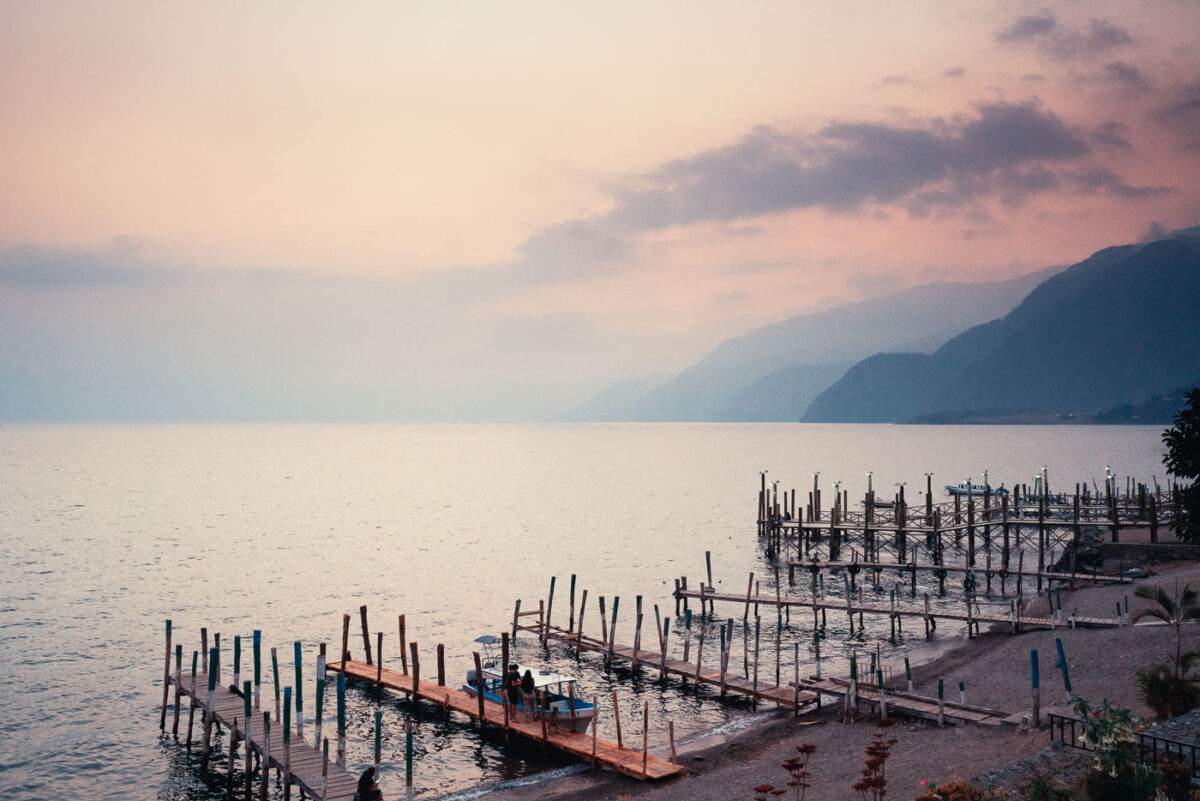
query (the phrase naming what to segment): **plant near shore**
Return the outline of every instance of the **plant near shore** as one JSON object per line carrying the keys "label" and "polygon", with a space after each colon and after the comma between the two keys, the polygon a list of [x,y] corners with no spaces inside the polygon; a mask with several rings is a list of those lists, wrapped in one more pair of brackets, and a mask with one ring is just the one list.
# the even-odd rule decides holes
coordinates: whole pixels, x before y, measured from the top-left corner
{"label": "plant near shore", "polygon": [[815,744],[803,743],[796,747],[799,755],[784,761],[783,766],[792,779],[787,783],[794,789],[796,801],[804,801],[809,784],[810,773],[808,769],[809,759],[816,749]]}
{"label": "plant near shore", "polygon": [[1077,696],[1072,703],[1073,709],[1082,721],[1083,740],[1094,747],[1094,769],[1085,777],[1085,794],[1090,801],[1147,801],[1154,795],[1155,773],[1136,763],[1133,735],[1133,718],[1130,710],[1111,705],[1107,699],[1103,699],[1099,707],[1092,707],[1082,696]]}
{"label": "plant near shore", "polygon": [[1192,479],[1193,483],[1178,490],[1176,513],[1171,525],[1172,529],[1181,540],[1195,543],[1200,542],[1200,482],[1195,481],[1200,475],[1200,388],[1194,388],[1188,392],[1186,406],[1178,412],[1172,427],[1163,431],[1162,440],[1167,449],[1163,462],[1169,474],[1184,479]]}
{"label": "plant near shore", "polygon": [[1163,759],[1159,764],[1159,782],[1155,801],[1188,801],[1192,798],[1191,771],[1188,766],[1168,759]]}
{"label": "plant near shore", "polygon": [[880,718],[876,723],[877,729],[872,741],[865,750],[866,756],[864,763],[863,778],[852,786],[864,801],[881,801],[886,797],[887,791],[886,762],[897,739],[887,737],[887,730],[898,722],[891,718]]}
{"label": "plant near shore", "polygon": [[1184,713],[1200,704],[1200,692],[1194,678],[1188,676],[1188,672],[1200,659],[1200,652],[1182,652],[1182,629],[1185,622],[1200,620],[1200,593],[1185,583],[1181,588],[1177,580],[1172,593],[1159,585],[1141,585],[1134,590],[1137,597],[1153,601],[1156,605],[1138,611],[1133,617],[1134,622],[1147,618],[1158,619],[1172,628],[1175,638],[1175,652],[1166,662],[1145,667],[1137,671],[1137,681],[1146,702],[1158,717],[1164,718]]}

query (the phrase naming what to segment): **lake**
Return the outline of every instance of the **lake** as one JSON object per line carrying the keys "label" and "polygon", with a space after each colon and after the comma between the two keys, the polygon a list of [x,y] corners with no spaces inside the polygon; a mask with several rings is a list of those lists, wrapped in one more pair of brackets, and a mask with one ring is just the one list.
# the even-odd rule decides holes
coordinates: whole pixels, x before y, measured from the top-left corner
{"label": "lake", "polygon": [[[1163,481],[1161,427],[629,424],[625,425],[0,425],[0,638],[5,664],[0,673],[0,795],[7,799],[63,797],[192,800],[224,797],[224,774],[202,777],[195,754],[159,732],[164,620],[172,619],[188,664],[202,625],[221,633],[228,666],[233,637],[258,629],[289,666],[294,640],[304,645],[305,715],[312,718],[317,643],[338,649],[343,612],[354,613],[350,648],[361,655],[357,609],[368,605],[372,629],[385,631],[384,659],[397,664],[396,615],[406,614],[409,640],[418,640],[430,666],[436,643],[445,643],[449,684],[461,685],[477,636],[506,630],[517,598],[534,607],[557,575],[554,622],[566,623],[569,576],[589,591],[588,630],[598,632],[597,595],[622,597],[621,641],[631,641],[634,596],[671,616],[673,579],[686,574],[694,588],[704,576],[704,553],[711,550],[718,589],[743,590],[750,570],[773,586],[754,528],[761,469],[784,489],[810,489],[814,470],[826,492],[838,480],[854,499],[864,492],[870,470],[877,495],[890,496],[899,482],[918,504],[929,471],[936,487],[989,473],[990,484],[1027,482],[1046,465],[1052,490],[1073,490],[1076,481],[1103,481],[1106,464],[1119,476]],[[404,723],[416,725],[416,795],[434,798],[571,764],[475,731],[465,722],[358,686],[348,691],[350,766],[369,765],[374,710],[384,709],[383,789],[389,798],[403,792]],[[636,676],[553,645],[545,652],[523,634],[517,655],[578,674],[587,694],[620,693],[623,718],[649,701],[651,749],[662,755],[668,719],[682,738],[753,715],[750,703],[658,682],[655,670]],[[824,653],[832,670],[854,650],[873,650],[880,638],[830,630]],[[798,615],[784,633],[785,653],[798,641],[806,661],[811,632]],[[885,659],[923,648],[920,635],[885,649]],[[641,720],[625,719],[627,737],[641,735]],[[775,622],[764,617],[764,636],[773,642]],[[615,739],[610,714],[599,735]]]}

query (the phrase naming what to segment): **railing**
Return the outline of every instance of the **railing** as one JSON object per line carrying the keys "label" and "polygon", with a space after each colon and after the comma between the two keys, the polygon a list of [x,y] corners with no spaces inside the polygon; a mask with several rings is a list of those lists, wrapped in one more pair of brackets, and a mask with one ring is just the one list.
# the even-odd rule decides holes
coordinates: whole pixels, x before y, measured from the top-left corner
{"label": "railing", "polygon": [[[1157,766],[1161,760],[1168,759],[1190,767],[1192,778],[1200,777],[1200,762],[1198,758],[1199,746],[1149,734],[1135,732],[1133,736],[1136,758],[1141,763]],[[1050,713],[1049,718],[1051,741],[1057,740],[1068,746],[1087,751],[1094,751],[1094,745],[1083,739],[1082,721],[1076,718]]]}

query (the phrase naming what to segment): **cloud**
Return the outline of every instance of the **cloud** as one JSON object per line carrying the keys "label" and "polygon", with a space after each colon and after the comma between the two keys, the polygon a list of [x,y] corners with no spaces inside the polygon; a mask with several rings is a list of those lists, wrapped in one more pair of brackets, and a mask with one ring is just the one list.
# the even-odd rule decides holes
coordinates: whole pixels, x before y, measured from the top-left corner
{"label": "cloud", "polygon": [[1043,38],[1052,33],[1059,27],[1055,16],[1048,12],[1032,15],[1026,15],[1019,17],[1003,29],[995,34],[996,39],[1003,42],[1023,42]]}
{"label": "cloud", "polygon": [[1126,29],[1107,20],[1092,18],[1084,28],[1071,28],[1060,23],[1055,15],[1047,10],[1036,14],[1020,16],[995,34],[995,39],[1001,43],[1013,45],[1032,45],[1051,58],[1058,60],[1068,60],[1083,57],[1092,57],[1108,53],[1134,43],[1133,39]]}
{"label": "cloud", "polygon": [[1109,120],[1100,124],[1092,133],[1092,141],[1105,146],[1127,151],[1131,150],[1132,146],[1128,138],[1128,126],[1120,122]]}
{"label": "cloud", "polygon": [[1148,81],[1138,68],[1124,62],[1116,61],[1104,65],[1099,72],[1099,79],[1104,82],[1121,87],[1126,90],[1144,90],[1148,85]]}
{"label": "cloud", "polygon": [[1129,200],[1138,200],[1170,193],[1175,190],[1168,187],[1132,186],[1111,170],[1102,166],[1095,166],[1079,171],[1066,171],[1065,175],[1069,178],[1086,194],[1096,194],[1102,192]]}
{"label": "cloud", "polygon": [[1181,84],[1172,88],[1165,93],[1166,100],[1151,110],[1150,115],[1151,119],[1170,132],[1185,148],[1200,149],[1200,78],[1187,83]]}
{"label": "cloud", "polygon": [[[610,219],[632,230],[649,230],[707,221],[725,222],[795,209],[820,207],[832,212],[850,211],[867,202],[888,203],[916,201],[911,211],[993,193],[1021,192],[1022,176],[1018,169],[1040,162],[1072,161],[1090,153],[1084,141],[1057,116],[1032,104],[987,103],[979,106],[975,117],[947,122],[936,118],[916,127],[860,122],[835,122],[811,134],[787,134],[765,126],[753,129],[738,142],[668,163],[643,178],[639,187],[621,192]],[[1046,182],[1024,180],[1030,191],[1042,191]]]}
{"label": "cloud", "polygon": [[1158,221],[1152,221],[1141,234],[1138,239],[1139,242],[1144,243],[1152,242],[1166,238],[1169,234],[1168,229]]}
{"label": "cloud", "polygon": [[942,77],[947,78],[961,78],[965,77],[965,69],[960,66],[943,71]]}

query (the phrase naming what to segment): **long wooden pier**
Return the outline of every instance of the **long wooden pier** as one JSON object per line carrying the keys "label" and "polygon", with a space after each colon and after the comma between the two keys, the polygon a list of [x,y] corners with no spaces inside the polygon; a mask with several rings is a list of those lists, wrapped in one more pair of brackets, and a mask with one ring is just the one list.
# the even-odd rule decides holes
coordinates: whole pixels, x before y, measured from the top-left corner
{"label": "long wooden pier", "polygon": [[503,706],[469,693],[427,681],[422,682],[416,674],[410,675],[376,665],[351,660],[327,665],[327,670],[343,672],[350,677],[401,692],[499,727],[530,740],[565,752],[635,778],[658,780],[681,774],[685,769],[673,762],[651,755],[645,750],[640,751],[597,739],[594,719],[591,733],[580,733],[558,727],[545,719],[530,721],[507,718]]}
{"label": "long wooden pier", "polygon": [[[176,688],[176,705],[181,695],[190,697],[192,706],[201,711],[207,727],[216,723],[231,732],[232,739],[244,743],[248,753],[255,752],[261,757],[263,794],[265,798],[268,767],[279,769],[286,783],[294,785],[310,797],[322,801],[353,801],[357,788],[357,780],[344,768],[329,762],[327,752],[320,751],[296,732],[289,732],[289,741],[285,746],[282,722],[263,723],[271,717],[268,711],[252,709],[249,728],[246,721],[244,697],[215,682],[209,705],[208,673],[199,670],[194,676],[190,675],[185,678],[178,672],[171,674],[169,683]],[[267,724],[273,727],[269,739],[265,733]]]}
{"label": "long wooden pier", "polygon": [[659,670],[661,675],[670,674],[719,688],[722,694],[732,693],[797,711],[819,700],[815,693],[803,691],[793,682],[791,686],[759,685],[757,674],[757,658],[755,662],[755,674],[752,678],[736,677],[728,671],[729,653],[717,656],[725,669],[705,672],[702,667],[703,646],[697,647],[697,659],[695,664],[657,652],[606,642],[552,626],[545,626],[540,630],[543,637],[569,643],[580,649],[606,654],[609,659],[624,661],[635,667],[640,665]]}
{"label": "long wooden pier", "polygon": [[[842,612],[851,615],[883,615],[893,619],[914,618],[925,621],[927,637],[931,632],[937,619],[965,622],[977,628],[980,624],[1001,624],[1011,626],[1014,633],[1024,626],[1051,628],[1068,623],[1057,623],[1052,617],[1026,617],[1021,615],[1021,606],[1014,598],[1009,607],[1009,614],[999,615],[982,611],[982,606],[974,601],[967,602],[963,613],[944,610],[933,611],[928,604],[922,608],[855,603],[851,597],[844,600],[802,599],[791,596],[715,593],[702,585],[699,591],[689,590],[681,586],[676,592],[678,598],[698,599],[703,603],[719,601],[748,606],[757,605],[811,609],[815,613],[822,611]],[[1078,627],[1109,628],[1120,627],[1124,623],[1117,619],[1086,617],[1074,617],[1073,624]]]}

